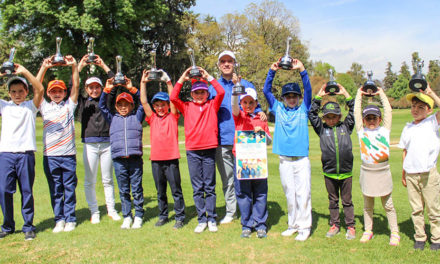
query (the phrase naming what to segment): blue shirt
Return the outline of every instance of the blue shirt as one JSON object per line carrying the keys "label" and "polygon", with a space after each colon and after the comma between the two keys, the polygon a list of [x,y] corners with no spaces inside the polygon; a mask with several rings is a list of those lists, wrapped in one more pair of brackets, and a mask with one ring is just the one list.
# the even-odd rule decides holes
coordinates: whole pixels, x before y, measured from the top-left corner
{"label": "blue shirt", "polygon": [[308,156],[309,146],[308,123],[308,115],[311,105],[311,95],[312,91],[310,81],[306,70],[300,73],[302,79],[304,90],[304,97],[301,105],[294,108],[287,107],[281,102],[277,100],[271,91],[272,87],[272,83],[276,72],[270,69],[265,82],[263,92],[270,106],[270,112],[275,115],[275,127],[273,145],[273,153],[280,155],[294,157],[304,157]]}

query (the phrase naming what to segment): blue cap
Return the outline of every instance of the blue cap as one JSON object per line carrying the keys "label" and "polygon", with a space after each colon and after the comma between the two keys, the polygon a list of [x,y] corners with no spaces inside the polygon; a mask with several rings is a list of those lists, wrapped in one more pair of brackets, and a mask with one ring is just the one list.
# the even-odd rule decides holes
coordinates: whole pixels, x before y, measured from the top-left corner
{"label": "blue cap", "polygon": [[151,103],[155,103],[154,102],[159,100],[162,101],[167,101],[169,102],[170,98],[169,100],[169,95],[167,93],[163,92],[160,92],[156,93],[153,97],[151,101]]}
{"label": "blue cap", "polygon": [[302,95],[301,92],[300,86],[296,83],[286,83],[282,88],[282,96],[284,96],[289,93],[292,93],[297,94],[301,96]]}

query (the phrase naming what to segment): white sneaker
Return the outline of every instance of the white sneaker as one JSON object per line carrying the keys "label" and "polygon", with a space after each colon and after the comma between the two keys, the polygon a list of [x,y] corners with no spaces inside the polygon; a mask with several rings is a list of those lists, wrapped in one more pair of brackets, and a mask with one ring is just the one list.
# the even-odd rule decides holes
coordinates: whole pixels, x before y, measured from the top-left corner
{"label": "white sneaker", "polygon": [[108,215],[111,219],[112,218],[113,221],[117,221],[121,220],[121,218],[118,213],[117,211],[110,211],[109,213],[108,211]]}
{"label": "white sneaker", "polygon": [[100,214],[99,212],[95,212],[97,213],[93,213],[91,216],[91,220],[90,218],[91,224],[96,224],[100,223]]}
{"label": "white sneaker", "polygon": [[299,233],[298,234],[295,238],[295,240],[299,241],[303,241],[307,240],[310,235],[310,230],[301,230],[297,232]]}
{"label": "white sneaker", "polygon": [[289,228],[281,233],[281,235],[286,237],[291,236],[295,233],[299,231],[296,228],[290,227]]}
{"label": "white sneaker", "polygon": [[207,223],[199,223],[194,230],[195,233],[201,233],[206,229],[207,225]]}
{"label": "white sneaker", "polygon": [[234,217],[229,216],[225,216],[220,222],[220,224],[227,224],[231,223],[234,219]]}
{"label": "white sneaker", "polygon": [[121,229],[130,229],[132,222],[133,221],[131,217],[129,216],[127,217],[125,217],[121,226]]}
{"label": "white sneaker", "polygon": [[217,232],[218,230],[218,228],[216,222],[208,222],[208,230],[211,232]]}
{"label": "white sneaker", "polygon": [[64,232],[70,232],[74,230],[76,226],[76,222],[67,222],[64,227]]}
{"label": "white sneaker", "polygon": [[57,222],[53,230],[53,233],[58,233],[64,230],[65,225],[65,221],[63,220],[61,220]]}
{"label": "white sneaker", "polygon": [[135,217],[134,220],[133,225],[130,227],[133,229],[137,229],[141,228],[143,222],[142,218],[138,217]]}

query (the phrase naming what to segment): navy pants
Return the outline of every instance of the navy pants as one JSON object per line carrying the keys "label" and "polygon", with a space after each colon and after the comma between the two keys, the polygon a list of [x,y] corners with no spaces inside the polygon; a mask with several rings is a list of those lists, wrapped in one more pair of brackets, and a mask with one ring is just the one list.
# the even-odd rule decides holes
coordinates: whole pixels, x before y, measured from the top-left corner
{"label": "navy pants", "polygon": [[132,156],[128,158],[119,158],[113,159],[116,177],[118,184],[120,197],[121,201],[123,217],[132,217],[131,206],[130,186],[132,194],[135,211],[135,216],[143,219],[144,212],[143,205],[144,201],[143,192],[142,182],[143,168],[143,162],[141,156]]}
{"label": "navy pants", "polygon": [[67,222],[76,222],[75,208],[76,206],[76,197],[75,190],[78,182],[76,174],[76,155],[69,155],[65,156],[43,156],[43,165],[45,174],[48,182],[51,200],[51,203],[55,217],[55,222],[63,220]]}
{"label": "navy pants", "polygon": [[234,183],[237,201],[241,214],[241,218],[242,230],[251,230],[253,227],[257,230],[267,230],[266,221],[268,217],[267,202],[267,198],[268,188],[267,179],[242,180],[238,180],[236,176],[234,178]]}
{"label": "navy pants", "polygon": [[2,226],[1,227],[2,231],[11,233],[15,231],[15,227],[13,205],[13,194],[16,192],[17,180],[22,199],[21,206],[21,210],[24,222],[22,229],[22,232],[35,231],[35,227],[33,226],[34,208],[34,202],[32,190],[35,177],[35,159],[34,152],[16,153],[4,152],[0,152],[0,203],[4,217]]}
{"label": "navy pants", "polygon": [[215,188],[216,184],[215,163],[215,158],[216,148],[211,149],[201,150],[187,150],[187,159],[190,176],[193,189],[193,197],[198,216],[198,223],[215,222],[216,220],[216,197]]}
{"label": "navy pants", "polygon": [[178,158],[173,160],[155,161],[151,161],[152,167],[152,171],[155,184],[157,190],[157,194],[159,213],[159,219],[168,219],[168,211],[167,188],[167,180],[169,183],[170,187],[174,201],[175,220],[180,221],[184,221],[185,217],[185,211],[184,213],[185,205],[181,185],[181,180],[179,168],[179,162]]}

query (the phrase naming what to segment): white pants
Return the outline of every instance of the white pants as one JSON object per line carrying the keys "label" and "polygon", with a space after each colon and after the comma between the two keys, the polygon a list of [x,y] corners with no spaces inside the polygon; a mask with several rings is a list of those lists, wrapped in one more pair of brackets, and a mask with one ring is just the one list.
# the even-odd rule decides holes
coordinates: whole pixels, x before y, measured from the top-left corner
{"label": "white pants", "polygon": [[279,165],[281,182],[287,200],[288,214],[288,223],[289,227],[299,229],[297,230],[310,229],[312,225],[311,204],[311,165],[308,157],[304,157],[297,160],[293,160],[289,157],[280,156],[280,167]]}
{"label": "white pants", "polygon": [[109,141],[102,143],[84,143],[83,148],[83,156],[85,176],[84,181],[84,187],[86,199],[91,213],[99,213],[95,189],[97,177],[98,164],[100,161],[101,167],[101,172],[107,209],[108,212],[115,211],[115,202],[113,178],[113,164],[111,156],[111,150]]}

